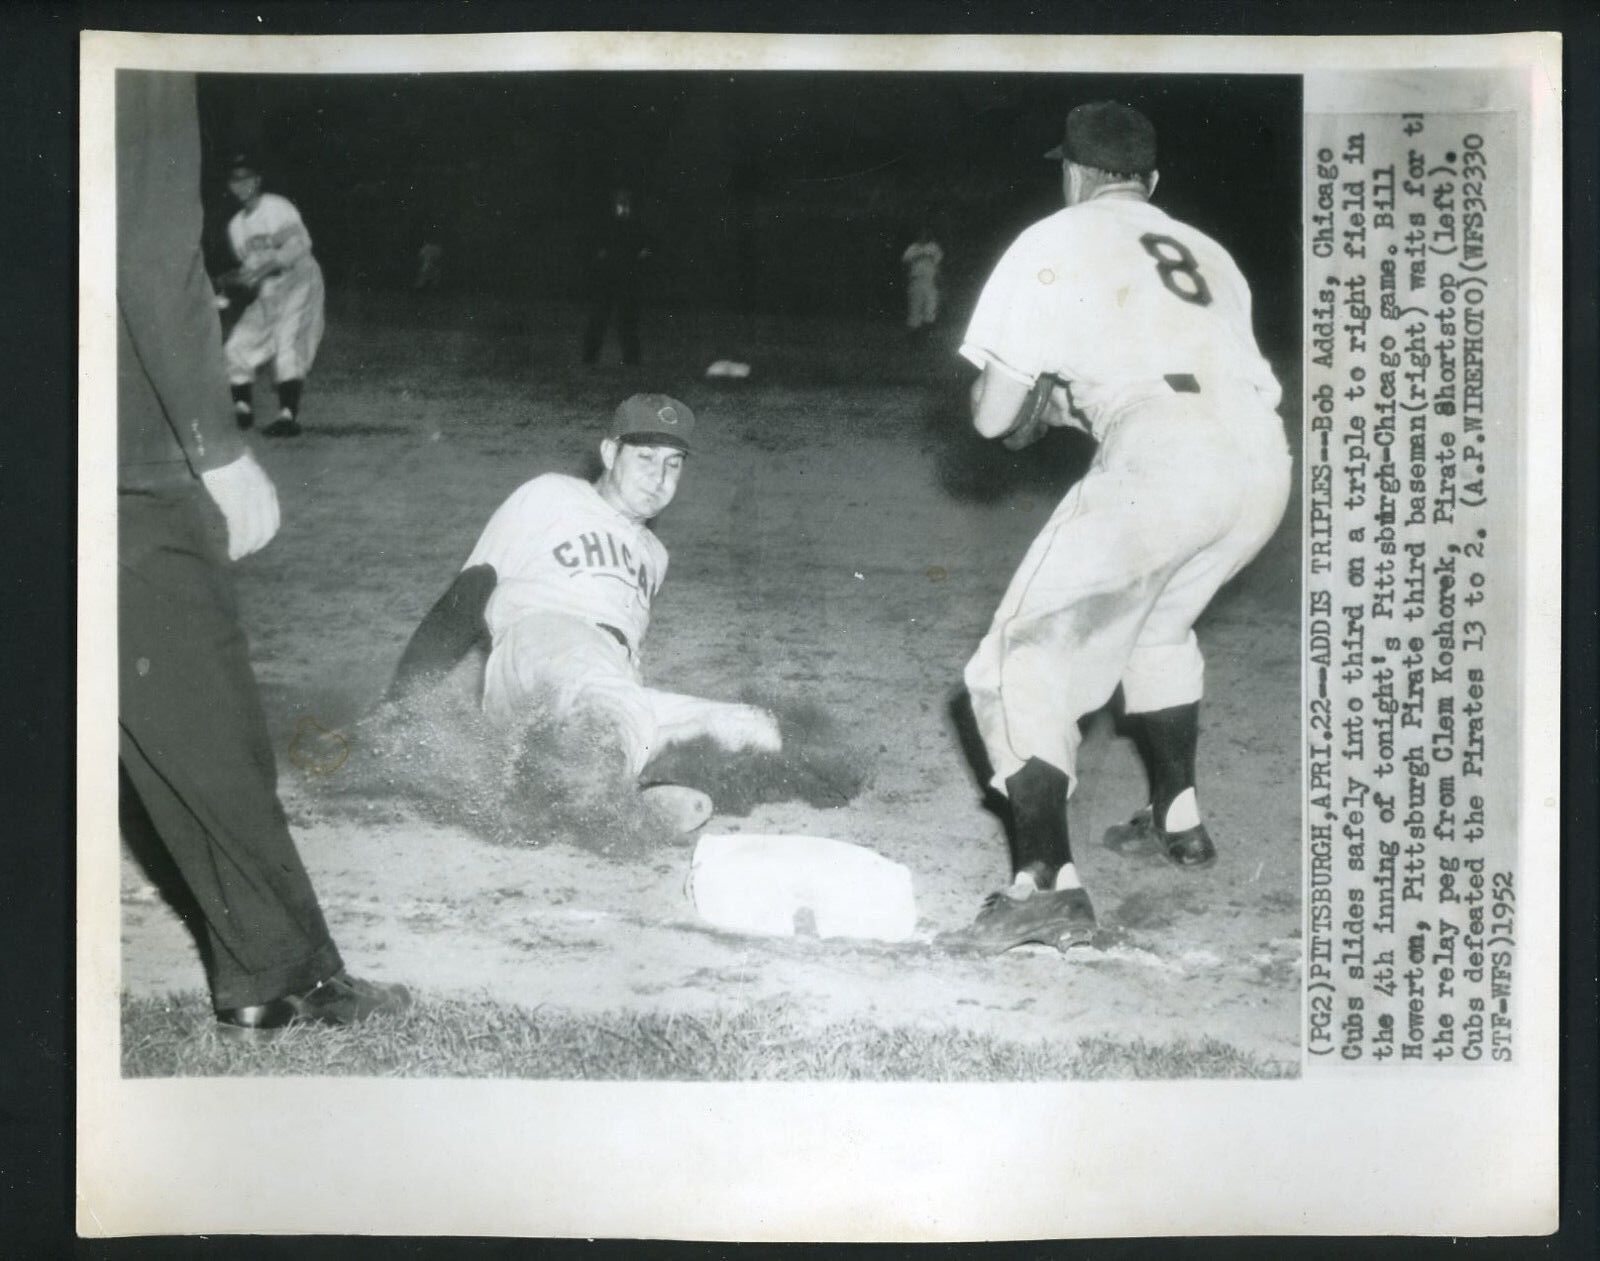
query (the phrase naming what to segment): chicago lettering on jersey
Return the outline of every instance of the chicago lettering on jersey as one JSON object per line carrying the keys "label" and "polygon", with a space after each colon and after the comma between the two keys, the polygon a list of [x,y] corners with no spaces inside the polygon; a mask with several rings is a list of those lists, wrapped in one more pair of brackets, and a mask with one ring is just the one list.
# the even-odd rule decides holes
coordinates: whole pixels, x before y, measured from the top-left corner
{"label": "chicago lettering on jersey", "polygon": [[565,570],[585,572],[591,576],[610,577],[635,585],[647,601],[652,599],[655,592],[647,565],[642,561],[636,562],[627,543],[618,541],[609,531],[586,531],[571,539],[565,540],[551,549],[552,558]]}

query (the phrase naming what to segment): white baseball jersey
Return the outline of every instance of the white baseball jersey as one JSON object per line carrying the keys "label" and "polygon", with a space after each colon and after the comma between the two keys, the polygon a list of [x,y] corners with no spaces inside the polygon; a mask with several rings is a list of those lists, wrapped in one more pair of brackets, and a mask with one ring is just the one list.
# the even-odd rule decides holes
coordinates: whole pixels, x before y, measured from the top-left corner
{"label": "white baseball jersey", "polygon": [[494,567],[498,580],[486,611],[486,621],[496,642],[521,618],[530,614],[559,613],[620,630],[636,654],[648,630],[651,604],[669,565],[667,549],[647,526],[630,520],[603,499],[593,483],[553,472],[534,478],[512,494],[490,519],[464,567],[487,563]]}
{"label": "white baseball jersey", "polygon": [[[291,268],[311,255],[311,238],[298,211],[290,201],[277,194],[263,193],[253,211],[242,209],[235,214],[228,224],[229,241],[235,255],[246,268],[274,261]],[[292,270],[266,279],[261,286],[264,293],[293,283]]]}
{"label": "white baseball jersey", "polygon": [[902,263],[907,266],[909,277],[914,280],[924,280],[931,281],[936,278],[943,256],[943,251],[935,241],[913,242],[902,255]]}
{"label": "white baseball jersey", "polygon": [[1006,252],[983,289],[960,353],[1030,386],[1041,373],[1051,372],[1070,382],[1073,405],[1088,418],[1090,431],[1100,437],[1106,421],[1124,406],[1167,389],[1168,374],[1190,375],[1201,381],[1250,383],[1262,396],[1266,408],[1276,407],[1281,390],[1253,340],[1250,290],[1227,251],[1200,231],[1176,220],[1142,198],[1111,195],[1063,209],[1026,230]]}

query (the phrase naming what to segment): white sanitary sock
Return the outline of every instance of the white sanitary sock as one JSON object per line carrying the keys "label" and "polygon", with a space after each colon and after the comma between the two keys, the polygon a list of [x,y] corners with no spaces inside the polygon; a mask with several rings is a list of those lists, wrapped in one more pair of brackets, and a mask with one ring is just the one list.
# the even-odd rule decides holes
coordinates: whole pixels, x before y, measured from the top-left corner
{"label": "white sanitary sock", "polygon": [[1201,822],[1195,789],[1191,787],[1186,789],[1176,797],[1168,808],[1162,828],[1168,833],[1183,832],[1198,826]]}
{"label": "white sanitary sock", "polygon": [[1053,886],[1055,891],[1078,889],[1082,887],[1074,863],[1069,862],[1059,869]]}

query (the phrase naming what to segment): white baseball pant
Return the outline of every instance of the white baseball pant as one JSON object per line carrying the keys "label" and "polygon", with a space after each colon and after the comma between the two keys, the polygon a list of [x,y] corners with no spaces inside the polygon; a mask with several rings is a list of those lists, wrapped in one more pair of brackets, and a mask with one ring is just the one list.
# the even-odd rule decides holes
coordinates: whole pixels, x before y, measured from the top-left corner
{"label": "white baseball pant", "polygon": [[630,651],[610,633],[594,623],[564,613],[525,615],[495,641],[485,670],[483,708],[490,717],[508,723],[526,717],[530,705],[551,704],[556,718],[593,717],[616,732],[626,758],[628,774],[636,778],[656,752],[668,745],[707,736],[729,751],[752,748],[775,751],[782,745],[775,720],[766,711],[751,705],[715,701],[645,687]]}
{"label": "white baseball pant", "polygon": [[1203,694],[1203,660],[1192,626],[1220,587],[1259,552],[1281,521],[1290,491],[1290,462],[1280,419],[1247,388],[1209,395],[1157,394],[1127,408],[1110,426],[1089,472],[1067,495],[1029,548],[965,673],[965,679],[998,789],[1033,756],[1064,770],[1075,787],[1080,718],[1106,704],[1120,682],[1129,713],[1147,712],[1197,702]]}
{"label": "white baseball pant", "polygon": [[231,384],[250,385],[262,363],[273,362],[275,381],[303,380],[310,371],[324,332],[324,288],[321,273],[314,260],[304,259],[283,276],[265,281],[256,299],[246,309],[228,336],[224,350]]}
{"label": "white baseball pant", "polygon": [[907,296],[907,327],[913,330],[935,323],[938,311],[939,294],[935,280],[929,277],[914,276],[908,281]]}

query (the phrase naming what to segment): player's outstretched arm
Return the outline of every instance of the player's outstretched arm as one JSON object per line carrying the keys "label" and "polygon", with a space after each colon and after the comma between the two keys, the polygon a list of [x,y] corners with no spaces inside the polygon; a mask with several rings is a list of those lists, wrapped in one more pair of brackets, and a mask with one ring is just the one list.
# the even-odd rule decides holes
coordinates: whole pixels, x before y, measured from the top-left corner
{"label": "player's outstretched arm", "polygon": [[426,615],[413,633],[403,653],[385,697],[389,701],[396,701],[447,675],[476,643],[488,635],[484,611],[498,579],[492,564],[478,564],[463,570]]}

